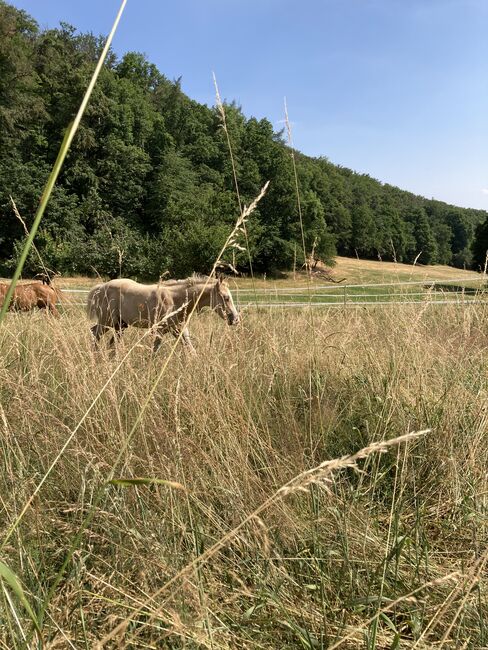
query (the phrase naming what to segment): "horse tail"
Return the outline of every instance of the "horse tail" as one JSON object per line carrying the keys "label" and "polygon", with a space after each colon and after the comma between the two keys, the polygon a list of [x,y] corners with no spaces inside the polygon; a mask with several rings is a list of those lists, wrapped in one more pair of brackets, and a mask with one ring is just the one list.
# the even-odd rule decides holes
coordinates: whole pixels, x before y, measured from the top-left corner
{"label": "horse tail", "polygon": [[87,298],[86,311],[89,318],[97,320],[100,318],[101,312],[101,301],[102,295],[101,288],[103,285],[103,283],[95,286],[89,291]]}
{"label": "horse tail", "polygon": [[61,303],[66,301],[66,294],[59,288],[52,283],[47,284],[48,287],[55,293],[57,301],[61,302]]}

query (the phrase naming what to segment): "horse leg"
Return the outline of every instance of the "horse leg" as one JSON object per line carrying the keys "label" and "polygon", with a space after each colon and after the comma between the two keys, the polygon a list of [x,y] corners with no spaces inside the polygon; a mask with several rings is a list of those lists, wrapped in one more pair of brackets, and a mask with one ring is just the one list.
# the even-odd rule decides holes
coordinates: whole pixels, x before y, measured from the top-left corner
{"label": "horse leg", "polygon": [[160,346],[162,342],[162,336],[158,331],[155,336],[155,338],[153,346],[153,351],[152,349],[153,354],[156,353]]}
{"label": "horse leg", "polygon": [[167,324],[161,325],[163,326],[158,327],[155,333],[155,337],[153,347],[153,351],[152,349],[153,354],[156,353],[160,346],[162,342],[162,337],[168,332],[168,328]]}
{"label": "horse leg", "polygon": [[54,317],[58,318],[60,316],[59,312],[56,307],[54,303],[50,302],[48,302],[47,305],[47,311],[51,313]]}
{"label": "horse leg", "polygon": [[98,349],[98,344],[100,339],[102,335],[106,333],[110,328],[104,325],[97,323],[98,324],[91,326],[90,330],[94,338],[94,345],[95,349]]}
{"label": "horse leg", "polygon": [[183,344],[189,351],[192,355],[196,355],[197,354],[190,337],[188,328],[184,327],[181,340]]}
{"label": "horse leg", "polygon": [[180,339],[183,345],[191,354],[196,355],[196,351],[191,341],[188,328],[185,326],[182,330],[177,326],[171,327],[171,332],[175,338],[181,337]]}
{"label": "horse leg", "polygon": [[125,329],[129,326],[123,321],[119,321],[114,327],[115,332],[111,337],[108,344],[110,348],[113,348],[117,340],[118,341],[119,341],[123,333],[124,329]]}

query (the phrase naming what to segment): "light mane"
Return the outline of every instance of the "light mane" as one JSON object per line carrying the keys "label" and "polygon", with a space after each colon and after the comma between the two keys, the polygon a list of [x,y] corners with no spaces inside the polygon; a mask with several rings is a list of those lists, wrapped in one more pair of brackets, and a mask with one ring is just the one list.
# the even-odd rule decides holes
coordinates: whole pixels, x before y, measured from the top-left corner
{"label": "light mane", "polygon": [[210,276],[197,273],[193,273],[190,277],[183,279],[172,279],[160,282],[162,285],[171,287],[176,286],[185,287],[189,287],[209,282],[210,287],[212,282],[215,283],[217,279],[208,277]]}

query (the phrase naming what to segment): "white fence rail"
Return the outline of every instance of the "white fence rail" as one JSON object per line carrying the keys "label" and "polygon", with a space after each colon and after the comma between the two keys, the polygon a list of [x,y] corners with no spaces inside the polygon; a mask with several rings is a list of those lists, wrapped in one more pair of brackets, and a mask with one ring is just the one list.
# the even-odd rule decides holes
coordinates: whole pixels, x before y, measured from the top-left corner
{"label": "white fence rail", "polygon": [[[373,287],[403,286],[422,285],[430,286],[454,284],[459,283],[473,283],[480,284],[486,282],[487,278],[483,275],[478,278],[471,278],[437,279],[428,279],[412,281],[406,281],[382,283],[370,283],[356,284],[338,283],[334,285],[312,285],[313,291],[339,291],[345,288],[350,289]],[[257,291],[284,292],[307,292],[309,289],[308,284],[301,287],[287,287],[267,289],[261,289]],[[251,287],[246,289],[241,289],[238,291],[248,293],[255,292]]]}

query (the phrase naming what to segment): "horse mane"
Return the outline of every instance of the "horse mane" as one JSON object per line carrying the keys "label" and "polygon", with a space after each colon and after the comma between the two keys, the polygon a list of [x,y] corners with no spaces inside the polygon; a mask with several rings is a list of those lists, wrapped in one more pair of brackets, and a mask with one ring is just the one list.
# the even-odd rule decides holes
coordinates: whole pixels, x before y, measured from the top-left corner
{"label": "horse mane", "polygon": [[192,286],[196,284],[202,284],[208,282],[215,282],[216,280],[215,278],[211,278],[210,276],[202,274],[197,273],[193,273],[190,277],[185,280],[187,281],[189,286]]}
{"label": "horse mane", "polygon": [[192,275],[186,278],[182,279],[174,279],[163,281],[160,283],[166,286],[180,286],[189,287],[193,286],[197,284],[202,284],[208,282],[208,281],[213,282],[217,280],[214,278],[210,278],[210,276],[198,273],[193,273]]}

